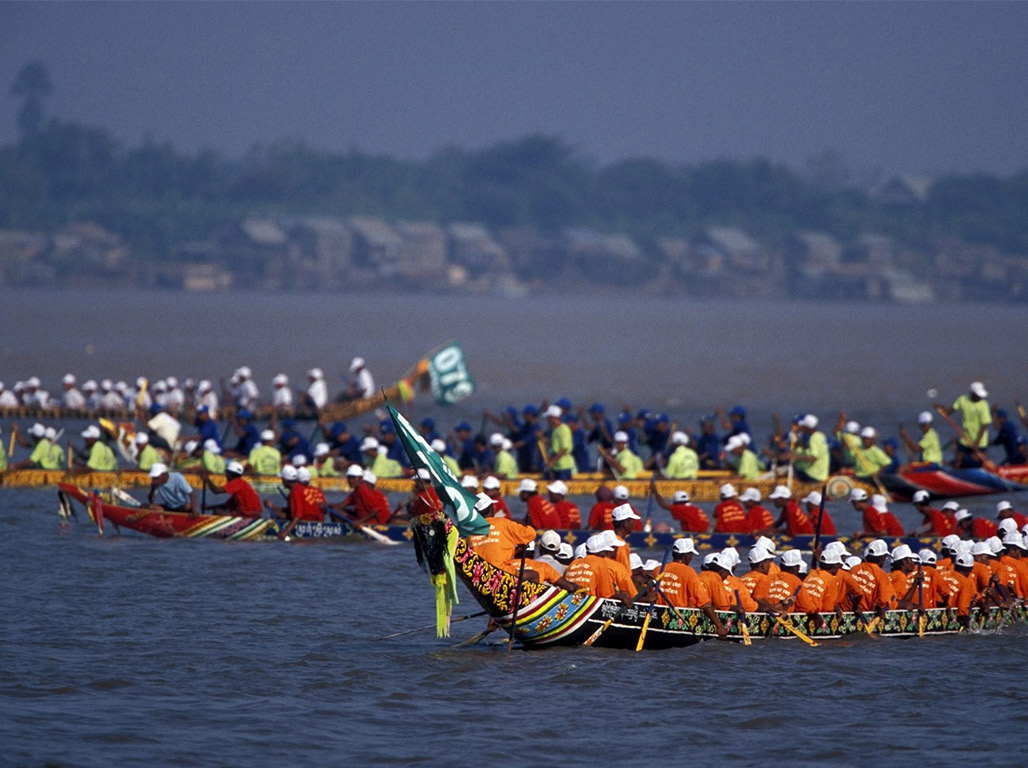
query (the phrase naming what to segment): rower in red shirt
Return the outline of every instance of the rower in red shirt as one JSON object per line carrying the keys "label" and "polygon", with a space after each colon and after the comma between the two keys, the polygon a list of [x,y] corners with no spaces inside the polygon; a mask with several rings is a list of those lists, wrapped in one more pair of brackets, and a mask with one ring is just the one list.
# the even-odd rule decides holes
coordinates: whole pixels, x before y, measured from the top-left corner
{"label": "rower in red shirt", "polygon": [[1011,502],[1007,500],[1000,500],[996,506],[998,520],[1013,519],[1017,530],[1022,530],[1028,523],[1028,516],[1015,510]]}
{"label": "rower in red shirt", "polygon": [[780,530],[784,524],[787,535],[792,536],[815,533],[810,521],[797,502],[792,499],[789,489],[783,485],[777,485],[768,497],[779,513],[774,525],[776,530]]}
{"label": "rower in red shirt", "polygon": [[812,491],[802,500],[805,507],[805,514],[813,530],[812,532],[816,534],[819,513],[823,514],[823,519],[821,523],[821,535],[826,536],[833,537],[837,535],[837,528],[832,518],[826,508],[821,512],[822,494],[817,491]]}
{"label": "rower in red shirt", "polygon": [[538,486],[535,480],[527,478],[521,481],[518,490],[520,500],[526,504],[526,514],[523,522],[536,529],[561,529],[561,520],[557,512],[549,501],[538,494]]}
{"label": "rower in red shirt", "polygon": [[597,501],[590,510],[588,525],[589,530],[598,531],[612,529],[611,513],[615,506],[628,499],[628,490],[623,486],[617,486],[624,489],[624,499],[615,500],[611,490],[606,485],[600,485],[595,492]]}
{"label": "rower in red shirt", "polygon": [[983,517],[972,516],[968,509],[957,509],[954,515],[955,526],[953,532],[965,540],[970,539],[983,540],[996,535],[998,531],[998,525]]}
{"label": "rower in red shirt", "polygon": [[[324,513],[322,506],[324,502],[324,496],[319,489],[313,488],[304,483],[300,482],[300,471],[291,465],[287,465],[282,468],[280,476],[283,486],[288,489],[287,506],[283,507],[274,504],[269,500],[265,500],[265,505],[277,518],[301,521],[323,521]],[[302,472],[309,484],[310,474],[306,467],[301,467]]]}
{"label": "rower in red shirt", "polygon": [[747,532],[755,536],[772,533],[774,526],[774,518],[769,510],[760,504],[762,494],[755,488],[751,487],[744,490],[739,499],[746,511],[745,526]]}
{"label": "rower in red shirt", "polygon": [[351,464],[347,469],[346,476],[347,482],[351,490],[350,494],[339,503],[331,506],[346,515],[352,517],[359,523],[370,523],[387,524],[391,516],[391,511],[388,500],[385,496],[368,482],[365,472],[358,464]]}
{"label": "rower in red shirt", "polygon": [[482,480],[482,491],[492,499],[494,504],[495,510],[494,515],[498,517],[512,518],[512,514],[501,494],[501,481],[496,477],[491,475]]}
{"label": "rower in red shirt", "polygon": [[930,506],[930,493],[925,490],[919,490],[914,493],[912,501],[914,507],[922,516],[922,524],[911,533],[915,536],[923,536],[927,535],[943,537],[952,533],[952,524],[942,511]]}
{"label": "rower in red shirt", "polygon": [[581,514],[578,506],[565,498],[568,491],[567,485],[561,480],[556,480],[546,486],[549,493],[549,501],[557,513],[560,519],[560,529],[577,530],[581,528]]}
{"label": "rower in red shirt", "polygon": [[732,484],[726,483],[720,487],[719,494],[721,501],[713,510],[715,521],[714,532],[723,533],[746,533],[746,513],[744,508],[737,498],[736,490]]}
{"label": "rower in red shirt", "polygon": [[683,490],[674,491],[670,505],[658,491],[655,482],[651,480],[650,493],[659,505],[670,512],[672,518],[679,522],[681,530],[685,532],[691,532],[706,533],[710,527],[709,519],[706,513],[702,508],[690,503],[689,494]]}
{"label": "rower in red shirt", "polygon": [[210,488],[213,493],[222,494],[230,494],[229,498],[217,505],[204,505],[203,510],[223,510],[227,513],[242,516],[251,516],[260,517],[262,509],[261,500],[251,484],[243,478],[244,469],[241,463],[233,460],[226,465],[225,472],[226,482],[224,486],[219,486],[211,481],[209,475],[206,471],[201,472],[203,481]]}

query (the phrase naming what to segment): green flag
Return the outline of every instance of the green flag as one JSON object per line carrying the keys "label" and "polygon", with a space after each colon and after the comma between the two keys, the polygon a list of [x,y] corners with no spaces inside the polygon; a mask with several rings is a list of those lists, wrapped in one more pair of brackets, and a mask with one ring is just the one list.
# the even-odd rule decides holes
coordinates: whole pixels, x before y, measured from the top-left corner
{"label": "green flag", "polygon": [[477,498],[465,490],[442,459],[415,430],[408,421],[391,406],[387,404],[387,408],[399,438],[415,470],[425,469],[430,473],[433,485],[446,513],[462,536],[487,534],[489,530],[488,520],[479,514],[474,508]]}
{"label": "green flag", "polygon": [[453,342],[433,351],[428,357],[431,390],[437,404],[444,405],[451,405],[473,393],[475,387],[464,360],[463,352],[458,342]]}

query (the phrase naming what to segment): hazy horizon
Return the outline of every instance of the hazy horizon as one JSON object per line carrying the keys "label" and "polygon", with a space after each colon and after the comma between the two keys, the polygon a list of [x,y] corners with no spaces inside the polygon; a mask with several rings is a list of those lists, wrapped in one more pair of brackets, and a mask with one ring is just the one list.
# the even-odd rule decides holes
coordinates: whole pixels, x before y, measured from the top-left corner
{"label": "hazy horizon", "polygon": [[809,157],[835,149],[856,173],[988,172],[1006,175],[1028,168],[1028,101],[1023,98],[1028,76],[1028,4],[1020,3],[203,3],[6,3],[0,4],[0,17],[1,143],[15,140],[18,101],[9,91],[18,68],[36,58],[47,64],[54,87],[47,114],[109,129],[126,146],[149,138],[191,153],[206,146],[236,157],[255,144],[291,137],[334,152],[352,148],[418,160],[447,145],[476,148],[534,133],[557,135],[600,163],[642,155],[677,164],[763,156],[801,169]]}

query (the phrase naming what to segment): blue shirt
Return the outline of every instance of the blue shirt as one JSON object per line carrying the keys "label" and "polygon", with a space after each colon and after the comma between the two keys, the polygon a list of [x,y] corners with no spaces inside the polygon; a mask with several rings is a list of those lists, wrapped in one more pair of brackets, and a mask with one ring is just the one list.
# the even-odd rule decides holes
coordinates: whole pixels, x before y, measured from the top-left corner
{"label": "blue shirt", "polygon": [[154,498],[155,502],[166,509],[174,510],[186,507],[190,501],[192,489],[182,474],[175,472],[169,472],[169,479],[155,490]]}
{"label": "blue shirt", "polygon": [[604,433],[600,426],[600,422],[606,427],[606,433],[612,436],[616,430],[612,426],[611,422],[608,418],[604,417],[596,422],[596,426],[589,432],[587,440],[590,443],[597,442],[606,449],[610,449],[613,445],[611,441],[605,437]]}
{"label": "blue shirt", "polygon": [[304,437],[294,430],[290,429],[286,429],[281,433],[280,440],[280,449],[283,454],[291,459],[296,455],[303,454],[310,462],[312,455],[308,441]]}
{"label": "blue shirt", "polygon": [[590,462],[587,447],[587,438],[584,429],[572,427],[572,455],[574,459],[577,472],[586,472],[590,471]]}
{"label": "blue shirt", "polygon": [[701,466],[712,466],[716,467],[720,466],[719,458],[720,450],[720,439],[716,433],[707,434],[703,433],[698,436],[696,440],[696,452],[701,458]]}
{"label": "blue shirt", "polygon": [[1003,424],[995,438],[992,442],[993,445],[1002,445],[1006,454],[1005,463],[1012,464],[1020,463],[1021,459],[1020,451],[1018,442],[1019,436],[1017,429],[1011,421],[1007,420]]}
{"label": "blue shirt", "polygon": [[344,440],[341,435],[333,438],[331,444],[331,449],[338,450],[338,455],[343,458],[352,463],[363,464],[363,458],[360,451],[360,441],[350,433],[349,438]]}
{"label": "blue shirt", "polygon": [[209,419],[198,425],[198,431],[201,438],[201,443],[209,439],[214,440],[220,448],[223,447],[220,434],[216,423],[213,419]]}
{"label": "blue shirt", "polygon": [[260,443],[259,432],[256,427],[252,423],[248,423],[243,429],[243,435],[239,437],[235,449],[236,452],[244,456],[248,456],[251,451]]}

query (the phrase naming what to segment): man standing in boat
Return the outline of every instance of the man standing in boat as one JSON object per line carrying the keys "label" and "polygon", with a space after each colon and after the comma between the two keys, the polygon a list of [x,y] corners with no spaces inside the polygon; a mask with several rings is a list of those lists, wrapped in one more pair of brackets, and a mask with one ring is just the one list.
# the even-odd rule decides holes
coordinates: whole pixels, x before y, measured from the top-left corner
{"label": "man standing in boat", "polygon": [[549,479],[568,480],[572,478],[575,470],[575,463],[573,453],[573,438],[571,429],[563,420],[563,411],[558,405],[550,405],[544,413],[550,427],[550,446],[549,455],[544,457],[545,469],[545,476]]}
{"label": "man standing in boat", "polygon": [[970,385],[969,392],[958,397],[950,407],[935,403],[936,409],[949,416],[959,411],[961,418],[961,430],[963,434],[959,438],[953,466],[960,468],[972,468],[981,466],[982,462],[977,455],[986,451],[989,443],[988,427],[993,419],[987,399],[988,394],[982,382],[976,381]]}
{"label": "man standing in boat", "polygon": [[177,472],[171,472],[164,463],[156,463],[151,468],[149,474],[151,481],[148,502],[150,508],[174,512],[184,512],[196,517],[197,511],[195,493],[183,475]]}

